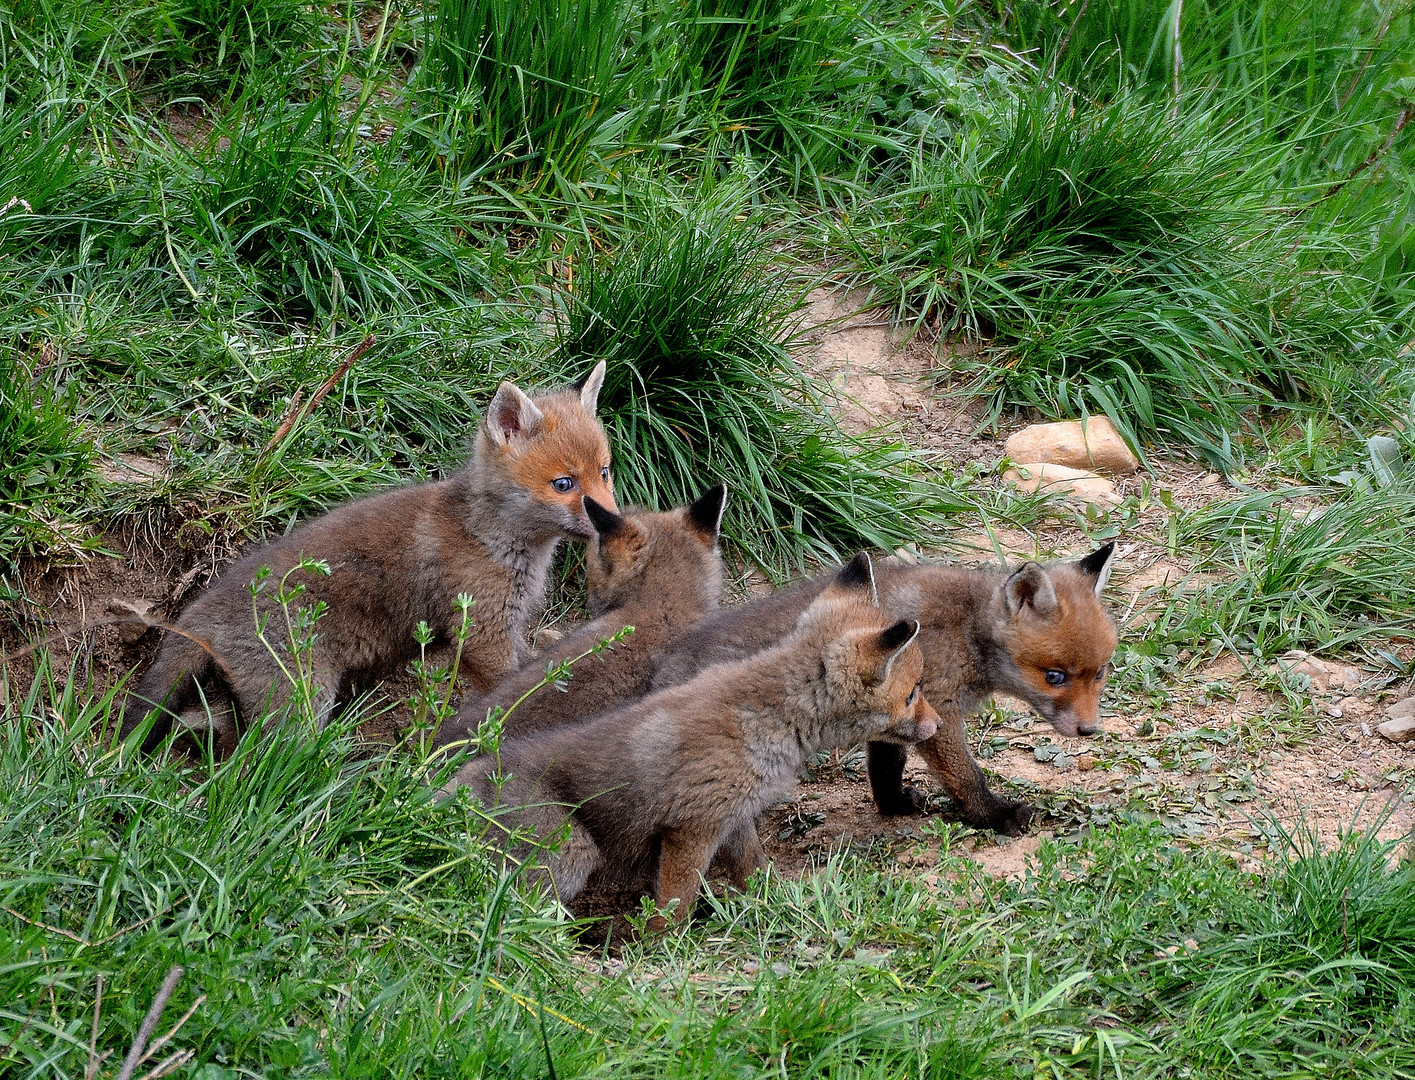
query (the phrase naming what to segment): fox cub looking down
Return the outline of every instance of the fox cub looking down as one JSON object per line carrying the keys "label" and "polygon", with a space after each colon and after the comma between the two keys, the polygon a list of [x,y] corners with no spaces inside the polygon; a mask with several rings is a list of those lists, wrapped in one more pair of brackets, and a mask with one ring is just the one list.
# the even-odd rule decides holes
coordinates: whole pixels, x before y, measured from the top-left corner
{"label": "fox cub looking down", "polygon": [[[463,671],[475,687],[487,690],[520,661],[527,619],[544,603],[549,565],[562,538],[588,539],[595,533],[584,504],[587,496],[613,511],[609,445],[594,410],[606,367],[600,362],[580,388],[533,399],[509,382],[501,383],[487,409],[468,464],[447,480],[395,490],[357,501],[315,519],[244,557],[182,612],[153,664],[127,701],[119,731],[126,737],[152,709],[161,710],[143,744],[151,750],[171,728],[172,719],[201,730],[208,725],[203,695],[229,696],[246,720],[287,702],[292,687],[280,667],[289,645],[274,628],[285,624],[273,596],[285,578],[306,588],[296,605],[326,604],[310,656],[318,720],[323,723],[354,680],[389,672],[416,652],[415,627],[423,620],[445,641],[460,625],[454,598],[465,592],[474,598],[473,625],[464,650]],[[234,734],[234,717],[229,708],[212,711],[222,742]],[[326,562],[327,577],[296,568],[305,558]],[[254,602],[249,587],[262,566],[272,571]],[[257,631],[257,613],[269,617],[270,646]]]}
{"label": "fox cub looking down", "polygon": [[[1115,547],[1111,542],[1078,561],[1043,565],[1029,561],[1014,571],[880,563],[875,569],[883,608],[895,617],[919,620],[924,661],[923,689],[940,714],[938,734],[918,746],[921,754],[959,805],[965,822],[1014,836],[1024,831],[1031,817],[1031,807],[993,794],[969,749],[965,721],[995,692],[1020,697],[1065,736],[1093,734],[1099,725],[1099,701],[1118,636],[1099,598],[1110,576]],[[652,686],[656,690],[682,683],[707,666],[739,658],[771,645],[830,582],[825,576],[710,617],[659,659]],[[908,751],[900,745],[873,742],[868,748],[868,771],[877,807],[884,814],[919,813],[924,807],[923,793],[901,782]]]}
{"label": "fox cub looking down", "polygon": [[[543,861],[563,902],[574,898],[599,866],[620,880],[637,883],[652,874],[654,900],[679,920],[687,915],[715,853],[738,886],[766,861],[754,825],[763,810],[793,790],[798,769],[817,751],[874,739],[910,743],[933,736],[938,718],[919,690],[924,658],[917,642],[918,622],[889,619],[877,604],[869,557],[861,553],[803,610],[794,628],[775,646],[745,659],[711,668],[684,684],[578,725],[555,729],[503,747],[498,758],[474,758],[455,776],[451,786],[469,785],[490,808],[503,807],[496,824],[516,840],[509,853],[520,859],[531,852],[523,830],[531,826],[542,841],[552,841],[569,821],[569,839]],[[650,928],[661,929],[667,922],[659,915]]]}
{"label": "fox cub looking down", "polygon": [[[631,512],[621,516],[586,497],[585,506],[596,532],[586,557],[590,620],[564,636],[486,693],[465,696],[456,717],[443,724],[434,742],[438,747],[465,739],[482,723],[491,707],[519,704],[506,718],[503,738],[510,739],[581,720],[643,696],[652,676],[652,658],[717,607],[723,574],[716,544],[726,498],[726,485],[716,485],[689,507],[663,513]],[[579,657],[626,626],[635,628],[625,642],[576,662],[563,689],[541,685],[546,667]]]}

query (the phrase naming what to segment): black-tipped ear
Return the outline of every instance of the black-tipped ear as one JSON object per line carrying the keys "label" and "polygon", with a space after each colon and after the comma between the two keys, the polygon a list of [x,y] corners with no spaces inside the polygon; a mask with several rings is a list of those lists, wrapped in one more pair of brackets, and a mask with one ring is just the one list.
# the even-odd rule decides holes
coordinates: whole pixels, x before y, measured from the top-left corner
{"label": "black-tipped ear", "polygon": [[1036,562],[1027,562],[1007,579],[1003,587],[1009,616],[1014,616],[1029,606],[1037,615],[1050,616],[1058,610],[1058,603],[1054,587],[1045,569]]}
{"label": "black-tipped ear", "polygon": [[861,551],[840,571],[835,584],[848,589],[868,589],[872,600],[876,599],[876,594],[872,563],[868,553]]}
{"label": "black-tipped ear", "polygon": [[1111,541],[1079,561],[1078,566],[1083,573],[1096,579],[1093,587],[1096,595],[1100,595],[1108,582],[1113,565],[1116,546],[1115,542]]}
{"label": "black-tipped ear", "polygon": [[899,650],[912,641],[919,631],[919,622],[912,620],[900,620],[883,631],[880,638],[880,644],[883,649],[892,652]]}
{"label": "black-tipped ear", "polygon": [[900,620],[883,631],[879,636],[878,643],[881,651],[888,655],[879,677],[881,681],[888,679],[893,664],[907,647],[917,636],[920,630],[920,624],[913,620]]}
{"label": "black-tipped ear", "polygon": [[625,525],[625,519],[620,515],[604,507],[589,496],[584,496],[583,502],[586,513],[597,532],[601,537],[609,537],[621,531]]}
{"label": "black-tipped ear", "polygon": [[575,385],[575,389],[579,392],[582,408],[591,416],[595,415],[598,396],[604,381],[606,370],[606,361],[600,360],[585,378]]}
{"label": "black-tipped ear", "polygon": [[688,520],[696,529],[713,540],[717,538],[726,503],[727,487],[725,483],[720,483],[709,489],[687,509]]}

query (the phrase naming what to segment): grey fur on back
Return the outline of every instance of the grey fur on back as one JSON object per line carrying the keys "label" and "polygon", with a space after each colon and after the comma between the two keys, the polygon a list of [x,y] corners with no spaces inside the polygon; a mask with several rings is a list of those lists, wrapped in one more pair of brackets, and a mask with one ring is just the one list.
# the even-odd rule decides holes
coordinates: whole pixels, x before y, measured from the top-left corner
{"label": "grey fur on back", "polygon": [[[724,488],[714,488],[692,507],[662,513],[636,512],[608,516],[615,532],[595,537],[587,556],[591,610],[603,613],[572,631],[484,693],[469,693],[460,704],[457,716],[444,723],[435,740],[437,747],[464,740],[474,733],[492,707],[519,704],[506,718],[503,738],[512,739],[579,720],[644,696],[649,687],[654,657],[716,609],[721,591],[722,568],[716,545]],[[540,686],[547,667],[580,657],[563,687]],[[583,655],[627,626],[635,627],[626,641],[591,656]]]}
{"label": "grey fur on back", "polygon": [[[582,884],[582,868],[598,861],[619,880],[639,883],[652,869],[660,838],[697,836],[703,847],[702,871],[717,846],[751,831],[757,814],[792,790],[798,768],[816,750],[887,735],[884,700],[903,699],[916,681],[920,663],[912,632],[893,651],[880,649],[878,639],[890,622],[871,600],[833,594],[801,616],[795,629],[773,647],[742,660],[715,666],[687,682],[586,721],[504,744],[496,759],[473,758],[447,787],[472,786],[489,806],[525,806],[525,812],[509,811],[512,823],[534,826],[542,838],[564,825],[572,808],[575,827],[569,845],[548,865],[562,899],[570,899]],[[914,658],[889,674],[894,656],[909,650]],[[512,780],[499,792],[490,778],[498,771]]]}

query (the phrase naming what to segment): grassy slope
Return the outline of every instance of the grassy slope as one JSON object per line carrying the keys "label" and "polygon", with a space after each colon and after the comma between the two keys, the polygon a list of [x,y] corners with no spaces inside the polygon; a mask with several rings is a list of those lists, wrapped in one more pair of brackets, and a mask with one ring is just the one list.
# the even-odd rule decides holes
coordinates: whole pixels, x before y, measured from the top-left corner
{"label": "grassy slope", "polygon": [[194,1012],[152,1063],[183,1053],[191,1075],[928,1076],[1412,1076],[1415,1064],[1415,881],[1380,845],[1358,837],[1327,856],[1293,850],[1274,857],[1266,877],[1240,872],[1226,855],[1178,846],[1157,826],[1121,825],[1044,845],[1033,872],[1013,885],[978,876],[967,858],[948,855],[950,829],[934,829],[921,844],[941,852],[938,866],[921,879],[862,856],[839,857],[798,883],[764,879],[749,894],[718,900],[688,932],[607,958],[579,951],[550,904],[524,898],[480,854],[476,813],[464,804],[434,807],[421,770],[408,755],[355,761],[342,734],[246,741],[229,762],[194,771],[94,745],[85,723],[99,713],[56,700],[73,727],[15,725],[0,758],[3,788],[0,1048],[9,1076],[77,1076],[105,1054],[98,1075],[112,1075],[165,973],[176,963],[186,971],[159,1030]]}
{"label": "grassy slope", "polygon": [[[831,3],[773,4],[575,5],[578,68],[530,85],[524,112],[510,106],[502,71],[467,62],[478,19],[491,20],[534,73],[540,38],[510,33],[523,6],[448,4],[445,25],[415,7],[349,8],[339,20],[283,0],[236,6],[8,0],[0,8],[0,207],[0,288],[0,554],[65,554],[111,523],[195,518],[211,529],[256,530],[353,494],[455,465],[478,407],[501,377],[552,381],[611,351],[627,371],[616,416],[625,489],[665,501],[720,474],[747,492],[732,529],[753,554],[779,567],[829,546],[914,539],[985,494],[945,492],[888,446],[847,444],[819,411],[783,349],[793,255],[872,286],[908,320],[990,341],[977,374],[1001,408],[1104,409],[1149,442],[1191,448],[1232,470],[1280,469],[1332,506],[1313,519],[1274,513],[1261,499],[1171,521],[1171,542],[1206,552],[1233,575],[1165,615],[1124,657],[1126,693],[1147,682],[1175,649],[1217,641],[1259,655],[1353,639],[1411,610],[1410,486],[1369,463],[1365,436],[1384,431],[1411,457],[1410,374],[1412,137],[1395,129],[1410,97],[1411,17],[1392,4],[1183,5],[1179,103],[1162,4],[880,6],[857,23]],[[1014,886],[975,878],[962,858],[922,881],[865,856],[725,901],[683,937],[630,949],[614,964],[577,954],[555,909],[520,897],[481,862],[472,810],[430,807],[419,767],[405,756],[355,762],[340,734],[250,744],[207,777],[103,749],[88,732],[106,702],[89,688],[59,686],[10,704],[0,777],[0,1065],[14,1075],[83,1075],[93,1043],[111,1077],[169,964],[188,968],[158,1033],[208,995],[139,1075],[177,1051],[190,1075],[567,1075],[1096,1076],[1415,1076],[1412,882],[1367,842],[1321,858],[1276,856],[1260,878],[1133,823],[1046,847],[1035,875]],[[381,341],[276,451],[261,453],[281,419],[365,332]],[[104,484],[89,463],[128,450],[170,459],[171,477],[136,494]],[[772,394],[790,403],[796,455],[752,449]],[[524,13],[565,29],[562,7],[546,0]],[[569,313],[560,339],[539,316],[553,305]],[[677,400],[714,406],[663,425]],[[725,372],[747,393],[714,394]],[[666,359],[681,365],[654,401]]]}

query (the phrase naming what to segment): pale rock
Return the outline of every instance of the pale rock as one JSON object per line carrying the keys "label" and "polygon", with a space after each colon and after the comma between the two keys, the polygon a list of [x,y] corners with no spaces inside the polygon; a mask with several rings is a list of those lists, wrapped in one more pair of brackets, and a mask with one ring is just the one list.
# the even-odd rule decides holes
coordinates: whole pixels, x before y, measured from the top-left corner
{"label": "pale rock", "polygon": [[1109,419],[1103,416],[1093,416],[1084,421],[1066,421],[1031,425],[1012,435],[1005,444],[1005,454],[1015,462],[1039,462],[1086,470],[1094,470],[1123,476],[1133,474],[1139,467],[1138,460]]}
{"label": "pale rock", "polygon": [[1403,742],[1415,739],[1415,716],[1388,720],[1376,726],[1376,731],[1386,738],[1394,742]]}
{"label": "pale rock", "polygon": [[108,611],[118,617],[117,627],[120,640],[126,644],[131,644],[143,637],[154,624],[153,612],[159,602],[142,599],[128,600],[114,597],[108,604]]}
{"label": "pale rock", "polygon": [[1386,708],[1385,714],[1388,719],[1404,719],[1415,717],[1415,697],[1409,697]]}
{"label": "pale rock", "polygon": [[1005,471],[1003,480],[1028,493],[1056,494],[1106,509],[1114,508],[1123,501],[1111,481],[1093,472],[1045,462],[1027,462]]}
{"label": "pale rock", "polygon": [[562,630],[551,627],[542,627],[534,633],[532,641],[532,648],[538,651],[545,649],[561,640],[564,635]]}
{"label": "pale rock", "polygon": [[1320,691],[1337,690],[1355,690],[1363,680],[1362,672],[1358,669],[1321,660],[1302,650],[1291,650],[1279,658],[1278,664],[1283,671],[1293,674],[1305,675],[1310,679],[1313,689]]}

